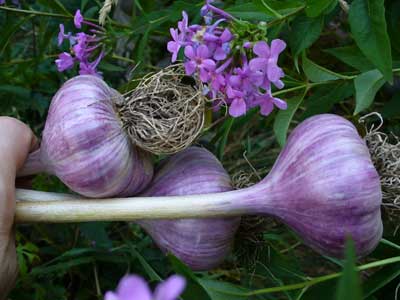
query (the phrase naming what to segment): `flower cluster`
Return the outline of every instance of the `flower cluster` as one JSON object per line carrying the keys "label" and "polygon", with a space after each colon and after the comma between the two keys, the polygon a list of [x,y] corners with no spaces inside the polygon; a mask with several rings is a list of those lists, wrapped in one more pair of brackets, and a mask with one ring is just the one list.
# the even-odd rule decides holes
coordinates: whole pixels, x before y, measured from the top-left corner
{"label": "flower cluster", "polygon": [[162,283],[158,285],[153,294],[150,289],[148,285],[141,277],[134,275],[130,275],[122,278],[117,288],[116,292],[108,291],[105,295],[104,300],[176,300],[180,296],[184,289],[186,284],[184,278],[180,276],[176,275],[170,276],[167,280]]}
{"label": "flower cluster", "polygon": [[87,74],[94,75],[101,77],[101,73],[97,71],[97,67],[104,55],[104,51],[102,41],[104,38],[104,31],[102,27],[87,21],[83,17],[79,9],[77,10],[74,17],[74,24],[77,29],[81,29],[83,24],[89,25],[91,27],[90,34],[83,32],[79,32],[74,35],[70,32],[66,33],[63,23],[59,25],[60,30],[58,36],[58,45],[61,46],[64,40],[68,40],[70,45],[70,53],[66,52],[61,53],[55,62],[57,66],[58,71],[61,72],[68,70],[74,67],[76,63],[79,64],[79,74],[83,75]]}
{"label": "flower cluster", "polygon": [[207,0],[206,4],[200,9],[206,25],[189,25],[187,12],[182,12],[183,18],[178,24],[178,29],[170,28],[172,39],[167,46],[168,51],[172,53],[172,62],[176,61],[182,48],[185,58],[184,67],[187,75],[197,75],[204,85],[204,92],[213,102],[215,109],[219,109],[223,103],[229,106],[229,114],[234,117],[243,116],[250,108],[259,107],[262,115],[266,116],[271,113],[275,105],[280,109],[287,109],[286,102],[273,96],[271,90],[273,85],[280,90],[284,85],[281,79],[284,75],[283,70],[277,64],[280,53],[286,48],[285,42],[279,39],[273,40],[269,46],[265,39],[266,29],[265,23],[255,25],[236,19],[228,13],[213,5],[211,0]]}

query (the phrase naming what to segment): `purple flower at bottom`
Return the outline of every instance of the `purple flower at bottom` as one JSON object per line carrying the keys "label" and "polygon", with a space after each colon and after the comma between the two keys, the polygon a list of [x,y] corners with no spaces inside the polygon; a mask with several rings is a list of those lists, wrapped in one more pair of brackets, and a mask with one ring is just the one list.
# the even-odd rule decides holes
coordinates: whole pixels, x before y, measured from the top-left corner
{"label": "purple flower at bottom", "polygon": [[57,66],[58,71],[61,72],[72,68],[75,62],[74,58],[68,53],[64,52],[60,54],[59,53],[59,57],[55,62]]}
{"label": "purple flower at bottom", "polygon": [[78,9],[75,14],[74,19],[74,24],[76,28],[80,29],[82,27],[82,23],[84,20],[84,19],[79,9]]}
{"label": "purple flower at bottom", "polygon": [[189,60],[184,64],[187,75],[192,75],[197,69],[199,70],[200,78],[203,82],[207,82],[208,78],[208,71],[212,71],[216,68],[216,64],[214,60],[210,59],[211,53],[205,45],[200,45],[196,50],[191,46],[186,46],[184,51],[185,55]]}
{"label": "purple flower at bottom", "polygon": [[171,276],[165,281],[159,284],[153,295],[148,285],[141,277],[134,275],[130,275],[122,278],[117,288],[116,292],[108,291],[105,295],[104,300],[176,300],[180,296],[184,289],[185,285],[185,280],[183,277],[176,275]]}

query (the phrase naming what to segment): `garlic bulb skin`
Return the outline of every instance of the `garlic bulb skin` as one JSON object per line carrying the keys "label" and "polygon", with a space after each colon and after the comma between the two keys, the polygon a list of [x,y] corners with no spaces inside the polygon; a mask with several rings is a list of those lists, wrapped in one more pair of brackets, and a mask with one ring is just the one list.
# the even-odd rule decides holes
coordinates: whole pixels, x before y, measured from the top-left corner
{"label": "garlic bulb skin", "polygon": [[46,170],[60,178],[72,190],[84,196],[101,198],[105,197],[134,195],[141,191],[151,180],[153,173],[153,168],[149,155],[140,151],[131,144],[130,140],[123,130],[122,125],[114,109],[114,100],[121,96],[118,92],[112,89],[102,80],[96,76],[82,75],[68,80],[60,89],[52,99],[42,139],[40,151],[40,160]]}
{"label": "garlic bulb skin", "polygon": [[[209,270],[220,264],[230,252],[235,234],[240,222],[240,217],[228,217],[224,218],[181,219],[173,220],[142,220],[138,222],[152,237],[158,246],[165,252],[171,252],[194,270]],[[140,196],[173,196],[215,193],[233,190],[229,176],[220,163],[208,150],[197,147],[191,147],[171,157],[160,166],[148,188]]]}

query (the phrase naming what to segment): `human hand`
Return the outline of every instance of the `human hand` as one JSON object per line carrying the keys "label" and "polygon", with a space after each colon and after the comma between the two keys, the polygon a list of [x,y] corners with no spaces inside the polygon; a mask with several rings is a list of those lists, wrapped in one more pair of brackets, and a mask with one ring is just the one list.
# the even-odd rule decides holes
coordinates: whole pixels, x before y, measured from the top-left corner
{"label": "human hand", "polygon": [[33,150],[36,146],[36,138],[27,125],[15,119],[7,117],[0,117],[0,300],[6,299],[8,292],[12,289],[16,279],[18,271],[13,225],[14,221],[15,207],[15,179],[17,170],[21,168],[29,152]]}

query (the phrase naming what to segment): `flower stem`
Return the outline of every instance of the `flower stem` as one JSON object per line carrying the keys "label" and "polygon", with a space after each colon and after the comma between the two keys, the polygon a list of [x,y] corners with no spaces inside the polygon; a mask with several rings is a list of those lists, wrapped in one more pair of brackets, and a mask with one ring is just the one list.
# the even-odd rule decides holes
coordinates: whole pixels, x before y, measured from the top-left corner
{"label": "flower stem", "polygon": [[[26,10],[17,8],[2,6],[0,6],[0,10],[8,11],[10,12],[17,13],[34,15],[39,16],[51,17],[67,19],[72,19],[75,17],[72,15],[67,15],[55,13],[38,11],[32,10]],[[117,27],[124,28],[131,28],[127,25],[126,25],[113,21],[112,20],[112,24]],[[97,22],[97,20],[95,19],[85,19],[91,22]]]}

